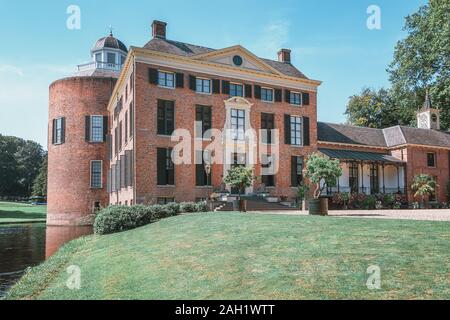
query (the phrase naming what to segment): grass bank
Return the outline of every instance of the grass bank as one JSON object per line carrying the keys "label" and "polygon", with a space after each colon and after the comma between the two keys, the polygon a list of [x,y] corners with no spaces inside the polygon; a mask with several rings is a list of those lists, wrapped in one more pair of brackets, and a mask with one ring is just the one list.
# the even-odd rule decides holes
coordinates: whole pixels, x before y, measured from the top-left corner
{"label": "grass bank", "polygon": [[0,202],[0,224],[20,223],[39,222],[45,222],[46,218],[47,206],[37,206],[28,204],[9,202]]}
{"label": "grass bank", "polygon": [[[130,231],[104,236],[89,236],[71,242],[43,264],[32,269],[10,292],[9,299],[347,299],[450,299],[449,275],[450,271],[450,222],[437,222],[390,220],[228,213],[205,213],[173,217]],[[372,265],[380,266],[381,273],[381,290],[369,290],[366,285],[367,268]],[[65,286],[69,275],[65,269],[73,264],[81,269],[81,289],[71,291]]]}

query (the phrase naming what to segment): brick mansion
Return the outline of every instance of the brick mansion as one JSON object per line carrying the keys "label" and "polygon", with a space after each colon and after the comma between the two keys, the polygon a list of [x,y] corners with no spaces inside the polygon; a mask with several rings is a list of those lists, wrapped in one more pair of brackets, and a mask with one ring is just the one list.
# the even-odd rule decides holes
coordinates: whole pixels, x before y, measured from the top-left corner
{"label": "brick mansion", "polygon": [[[302,180],[304,165],[309,155],[316,152],[340,161],[343,173],[334,186],[328,186],[324,196],[339,192],[402,194],[407,199],[412,201],[413,195],[410,186],[415,174],[426,173],[436,178],[439,187],[433,196],[436,201],[446,201],[446,188],[450,175],[449,167],[450,135],[439,129],[439,110],[434,109],[428,95],[417,114],[417,127],[396,126],[383,129],[376,129],[320,122],[317,118],[317,98],[320,81],[309,78],[291,63],[291,50],[280,48],[277,61],[261,58],[239,45],[221,49],[214,49],[172,40],[167,37],[167,23],[153,21],[150,41],[142,47],[126,46],[112,34],[97,41],[91,51],[91,62],[78,66],[78,73],[50,84],[48,136],[48,225],[84,225],[92,223],[92,215],[99,208],[114,204],[129,205],[204,200],[214,193],[232,199],[235,190],[223,183],[223,178],[233,165],[251,165],[258,179],[245,192],[250,195],[267,194],[275,201],[287,205],[296,203],[298,186]],[[197,147],[183,149],[181,156],[196,159],[190,163],[177,163],[172,156],[180,142]],[[212,144],[221,145],[230,152],[220,152],[208,149]],[[250,143],[245,132],[253,128],[255,143]],[[277,162],[277,171],[265,170],[269,163]],[[175,132],[184,132],[183,138],[174,140]],[[219,138],[213,131],[228,132]],[[228,149],[228,139],[234,143]]]}

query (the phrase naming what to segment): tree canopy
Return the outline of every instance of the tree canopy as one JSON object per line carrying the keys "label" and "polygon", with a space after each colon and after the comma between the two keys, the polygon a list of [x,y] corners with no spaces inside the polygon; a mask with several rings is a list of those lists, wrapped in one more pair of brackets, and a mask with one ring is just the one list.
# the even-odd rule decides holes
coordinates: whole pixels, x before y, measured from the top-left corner
{"label": "tree canopy", "polygon": [[415,125],[415,112],[424,104],[426,90],[428,90],[434,107],[441,110],[441,129],[450,129],[450,2],[446,0],[430,0],[428,4],[419,8],[417,12],[406,17],[404,29],[407,33],[406,37],[398,42],[395,47],[393,60],[388,68],[389,77],[391,84],[391,88],[378,90],[364,89],[361,94],[352,96],[347,107],[346,113],[349,124],[360,125],[382,128],[398,124]]}

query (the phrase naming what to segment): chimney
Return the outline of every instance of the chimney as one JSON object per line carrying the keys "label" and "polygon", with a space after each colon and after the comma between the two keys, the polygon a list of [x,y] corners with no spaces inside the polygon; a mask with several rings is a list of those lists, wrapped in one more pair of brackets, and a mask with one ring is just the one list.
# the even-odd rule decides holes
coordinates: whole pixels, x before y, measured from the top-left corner
{"label": "chimney", "polygon": [[291,63],[291,50],[287,49],[281,49],[278,53],[278,61],[280,62],[287,63]]}
{"label": "chimney", "polygon": [[153,38],[158,38],[165,39],[166,37],[166,29],[167,23],[162,21],[154,20],[152,24],[152,34]]}

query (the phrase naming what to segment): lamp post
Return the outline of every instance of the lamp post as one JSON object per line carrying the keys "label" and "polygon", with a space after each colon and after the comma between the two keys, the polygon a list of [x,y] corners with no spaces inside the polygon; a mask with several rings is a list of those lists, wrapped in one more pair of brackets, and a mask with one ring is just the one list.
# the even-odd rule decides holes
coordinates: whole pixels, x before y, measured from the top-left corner
{"label": "lamp post", "polygon": [[[210,185],[210,180],[211,166],[209,163],[205,163],[204,167],[206,174],[206,183],[208,189]],[[211,192],[207,191],[207,204],[210,210],[212,211],[212,207],[210,199],[210,193]]]}

